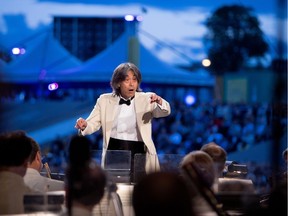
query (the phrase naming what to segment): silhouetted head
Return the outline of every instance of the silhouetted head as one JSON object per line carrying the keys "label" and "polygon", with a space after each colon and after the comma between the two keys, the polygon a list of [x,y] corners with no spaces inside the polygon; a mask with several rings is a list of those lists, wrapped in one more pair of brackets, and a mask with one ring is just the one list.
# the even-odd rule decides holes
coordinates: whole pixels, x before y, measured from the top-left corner
{"label": "silhouetted head", "polygon": [[91,210],[95,205],[99,203],[103,196],[106,185],[106,174],[104,170],[92,159],[91,154],[91,141],[87,137],[75,135],[71,138],[69,148],[69,156],[65,174],[66,202],[67,207],[69,215],[74,215],[71,212],[72,206],[76,203],[81,206],[87,209]]}
{"label": "silhouetted head", "polygon": [[90,161],[91,157],[91,146],[92,146],[91,142],[87,137],[75,135],[76,136],[72,136],[72,137],[69,144],[69,148],[68,152],[69,152],[68,158],[68,162],[70,166],[77,166],[81,167],[82,166],[86,163]]}
{"label": "silhouetted head", "polygon": [[175,173],[163,172],[154,172],[156,173],[151,173],[143,177],[134,187],[132,198],[132,203],[136,216],[156,216],[160,215],[171,216],[180,215],[185,216],[192,215],[192,211],[191,202],[189,191],[187,186],[183,179],[179,175]]}
{"label": "silhouetted head", "polygon": [[190,165],[194,167],[196,169],[199,179],[200,177],[199,181],[209,188],[211,188],[214,182],[215,178],[215,174],[213,161],[211,157],[205,152],[200,150],[196,150],[191,152],[186,155],[185,156],[180,163],[180,167],[183,168]]}
{"label": "silhouetted head", "polygon": [[32,146],[31,142],[34,140],[23,131],[11,131],[13,132],[2,133],[0,136],[0,166],[20,166],[28,162],[28,159],[32,150]]}
{"label": "silhouetted head", "polygon": [[67,196],[71,199],[72,204],[75,202],[80,203],[85,206],[89,206],[91,207],[99,203],[103,196],[106,185],[106,174],[104,170],[98,165],[94,161],[90,160],[92,161],[85,166],[83,166],[81,170],[76,170],[77,175],[74,174],[75,170],[68,167],[66,171],[66,176],[67,180],[66,185]]}
{"label": "silhouetted head", "polygon": [[205,152],[210,155],[210,156],[213,160],[215,168],[216,174],[217,172],[217,177],[219,177],[223,176],[223,169],[224,171],[227,155],[226,151],[220,146],[213,142],[202,145],[201,150]]}

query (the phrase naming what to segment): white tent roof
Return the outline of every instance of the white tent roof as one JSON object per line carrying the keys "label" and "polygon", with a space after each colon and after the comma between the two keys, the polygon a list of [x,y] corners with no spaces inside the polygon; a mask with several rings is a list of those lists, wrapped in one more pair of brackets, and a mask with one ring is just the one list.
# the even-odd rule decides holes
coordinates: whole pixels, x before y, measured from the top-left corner
{"label": "white tent roof", "polygon": [[[46,79],[50,81],[68,81],[87,82],[85,81],[94,82],[109,82],[112,74],[114,70],[120,63],[128,61],[128,42],[129,36],[126,32],[110,46],[99,54],[81,65],[82,66],[75,67],[59,72],[55,80],[51,80],[47,75]],[[170,66],[160,60],[149,51],[140,43],[140,63],[139,68],[142,74],[143,82],[150,83],[193,85],[206,85],[210,86],[214,85],[214,78],[206,73],[193,73]]]}
{"label": "white tent roof", "polygon": [[48,32],[47,34],[40,36],[36,39],[26,45],[26,51],[24,55],[19,55],[12,61],[1,68],[4,77],[3,80],[8,82],[23,83],[36,82],[40,80],[43,80],[46,76],[53,77],[57,76],[57,72],[71,67],[72,66],[77,66],[81,64],[81,61],[76,58],[72,55]]}
{"label": "white tent roof", "polygon": [[68,69],[64,70],[58,72],[57,77],[51,79],[50,75],[46,77],[46,80],[53,81],[76,81],[83,82],[88,81],[105,82],[110,81],[111,76],[113,71],[117,65],[122,62],[126,62],[128,58],[128,50],[127,46],[128,46],[127,36],[128,35],[124,34],[110,46],[106,49],[94,57],[88,60],[80,66],[76,67],[72,67]]}
{"label": "white tent roof", "polygon": [[[58,82],[110,82],[111,76],[114,70],[120,63],[128,61],[128,44],[129,36],[128,32],[124,32],[115,42],[106,49],[94,57],[84,63],[79,60],[68,52],[50,33],[43,36],[27,48],[25,55],[19,56],[10,63],[0,68],[4,74],[4,81],[19,83],[28,83],[41,81]],[[204,73],[190,72],[176,68],[165,63],[160,60],[155,56],[140,43],[139,60],[140,63],[139,68],[142,74],[143,82],[147,83],[181,85],[189,85],[214,86],[214,78],[208,74]]]}

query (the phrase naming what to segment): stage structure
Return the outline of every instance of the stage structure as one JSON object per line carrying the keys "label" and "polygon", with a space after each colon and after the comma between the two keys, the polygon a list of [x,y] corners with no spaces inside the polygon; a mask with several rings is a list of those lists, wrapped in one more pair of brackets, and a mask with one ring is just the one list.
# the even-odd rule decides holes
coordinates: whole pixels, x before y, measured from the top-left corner
{"label": "stage structure", "polygon": [[85,61],[101,52],[111,45],[125,30],[126,20],[122,17],[66,17],[56,16],[55,18],[54,16],[53,34],[56,39],[72,54],[81,60]]}

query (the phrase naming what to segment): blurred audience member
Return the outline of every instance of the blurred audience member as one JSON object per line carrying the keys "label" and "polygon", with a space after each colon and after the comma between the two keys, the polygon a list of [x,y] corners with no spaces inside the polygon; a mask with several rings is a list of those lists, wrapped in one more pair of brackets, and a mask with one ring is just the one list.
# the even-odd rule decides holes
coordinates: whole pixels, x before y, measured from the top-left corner
{"label": "blurred audience member", "polygon": [[74,216],[79,216],[92,215],[93,209],[96,205],[100,203],[101,200],[104,195],[106,183],[106,177],[105,173],[100,166],[99,166],[94,162],[90,160],[90,163],[83,166],[81,170],[73,170],[73,168],[69,169],[69,167],[66,172],[66,178],[68,179],[66,187],[67,187],[66,192],[66,198],[70,200],[71,204],[70,211],[68,208],[68,214]]}
{"label": "blurred audience member", "polygon": [[[225,149],[218,145],[214,142],[209,142],[211,143],[204,144],[201,148],[200,150],[206,152],[212,158],[214,165],[215,174],[215,178],[214,183],[212,188],[215,193],[218,192],[219,181],[222,182],[221,179],[223,178],[223,174],[225,167],[227,155]],[[221,178],[220,180],[218,179]]]}
{"label": "blurred audience member", "polygon": [[273,215],[282,216],[287,216],[287,181],[282,181],[273,188],[271,190],[268,197],[267,196],[265,200],[261,200],[260,205],[256,205],[249,207],[251,208],[246,209],[245,215],[248,216],[269,216]]}
{"label": "blurred audience member", "polygon": [[34,140],[35,139],[30,138],[30,142],[32,145],[32,150],[29,158],[27,171],[24,177],[24,181],[26,185],[33,189],[41,192],[54,191],[64,190],[64,182],[59,180],[55,180],[41,175],[40,172],[41,171],[43,167],[41,153],[39,144]]}
{"label": "blurred audience member", "polygon": [[106,184],[106,174],[103,169],[92,160],[91,156],[90,145],[90,141],[85,137],[75,136],[70,140],[69,153],[68,166],[66,170],[66,183],[65,187],[66,193],[66,203],[69,216],[79,216],[92,215],[93,209],[100,202],[104,195]]}
{"label": "blurred audience member", "polygon": [[227,153],[226,153],[225,149],[213,142],[212,142],[202,146],[200,150],[204,151],[204,152],[208,153],[213,160],[216,173],[216,177],[215,182],[213,186],[213,190],[215,193],[222,192],[249,192],[254,193],[255,189],[252,181],[248,179],[232,178],[228,178],[223,176],[224,171],[227,157]]}
{"label": "blurred audience member", "polygon": [[213,142],[212,142],[205,144],[199,149],[207,153],[212,159],[214,163],[216,178],[218,178],[223,177],[223,173],[225,166],[227,155],[225,149]]}
{"label": "blurred audience member", "polygon": [[158,215],[173,216],[178,215],[185,216],[189,216],[194,215],[192,209],[190,196],[189,191],[185,182],[178,174],[170,172],[165,172],[157,172],[151,173],[143,177],[134,187],[132,195],[132,205],[134,209],[135,216],[160,216]]}
{"label": "blurred audience member", "polygon": [[212,158],[205,152],[200,150],[196,150],[191,152],[184,156],[184,157],[180,163],[180,167],[182,168],[187,165],[192,165],[196,170],[203,183],[206,187],[211,188],[214,182],[215,176],[214,164]]}
{"label": "blurred audience member", "polygon": [[12,131],[14,132],[4,133],[0,135],[0,196],[0,214],[24,214],[24,206],[23,201],[24,195],[35,192],[27,186],[24,182],[23,176],[26,174],[27,166],[32,149],[31,138],[27,136],[24,131]]}
{"label": "blurred audience member", "polygon": [[192,204],[193,208],[197,215],[207,215],[205,214],[214,215],[225,215],[224,213],[222,214],[222,210],[219,205],[212,190],[212,187],[215,179],[215,175],[214,164],[212,158],[205,152],[200,150],[196,150],[191,152],[184,156],[184,157],[180,163],[180,168],[182,172],[184,177],[189,185],[189,190],[192,196]]}

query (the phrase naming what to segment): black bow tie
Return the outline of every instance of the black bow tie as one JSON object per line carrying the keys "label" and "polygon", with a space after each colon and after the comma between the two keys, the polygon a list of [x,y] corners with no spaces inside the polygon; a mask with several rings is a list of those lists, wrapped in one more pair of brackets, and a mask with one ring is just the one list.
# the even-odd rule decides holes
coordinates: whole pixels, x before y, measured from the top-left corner
{"label": "black bow tie", "polygon": [[122,98],[120,98],[119,105],[126,104],[128,106],[131,104],[131,100],[135,97],[130,98],[132,99],[125,100]]}

